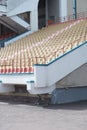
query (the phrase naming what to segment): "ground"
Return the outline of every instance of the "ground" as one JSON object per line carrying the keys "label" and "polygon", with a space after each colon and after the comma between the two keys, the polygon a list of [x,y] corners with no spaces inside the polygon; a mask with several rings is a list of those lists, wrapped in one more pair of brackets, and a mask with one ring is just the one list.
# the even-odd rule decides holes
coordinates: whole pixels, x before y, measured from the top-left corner
{"label": "ground", "polygon": [[87,101],[83,101],[85,102],[80,102],[76,103],[68,104],[53,106],[42,106],[36,105],[38,106],[28,104],[16,103],[8,102],[10,103],[4,102],[0,102],[0,130],[87,130]]}

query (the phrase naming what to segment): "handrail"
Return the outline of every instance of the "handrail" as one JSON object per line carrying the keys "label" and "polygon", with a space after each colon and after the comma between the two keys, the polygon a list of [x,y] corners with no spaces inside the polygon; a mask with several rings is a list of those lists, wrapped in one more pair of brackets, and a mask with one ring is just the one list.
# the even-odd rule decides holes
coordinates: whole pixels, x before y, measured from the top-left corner
{"label": "handrail", "polygon": [[48,22],[47,25],[49,25],[54,24],[67,22],[75,20],[81,19],[87,18],[87,11],[83,12],[77,13],[77,19],[75,19],[75,18],[74,14],[62,17],[58,17],[53,20],[52,19],[48,19],[47,22]]}

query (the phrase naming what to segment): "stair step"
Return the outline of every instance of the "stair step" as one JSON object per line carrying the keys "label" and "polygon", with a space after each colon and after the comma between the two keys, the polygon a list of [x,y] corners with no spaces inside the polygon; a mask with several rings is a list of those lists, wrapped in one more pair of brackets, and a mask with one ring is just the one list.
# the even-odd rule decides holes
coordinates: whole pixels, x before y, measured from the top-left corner
{"label": "stair step", "polygon": [[40,105],[45,104],[50,104],[51,100],[50,102],[51,96],[52,95],[40,95],[42,96],[38,95],[32,95],[28,93],[2,93],[4,94],[0,94],[0,99],[1,103],[3,100],[3,102],[14,103],[25,103],[26,104],[27,103],[35,105],[42,104]]}

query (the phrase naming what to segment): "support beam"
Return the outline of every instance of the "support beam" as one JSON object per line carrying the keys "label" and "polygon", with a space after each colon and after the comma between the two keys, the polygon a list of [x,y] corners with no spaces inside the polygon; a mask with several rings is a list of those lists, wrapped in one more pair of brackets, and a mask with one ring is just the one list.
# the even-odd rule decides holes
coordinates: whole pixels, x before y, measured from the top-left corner
{"label": "support beam", "polygon": [[68,10],[67,12],[68,9],[67,4],[67,0],[59,0],[59,13],[61,20],[61,22],[67,21],[67,17],[68,13],[67,14]]}
{"label": "support beam", "polygon": [[38,10],[37,9],[30,12],[30,21],[31,31],[35,32],[36,31],[38,30]]}
{"label": "support beam", "polygon": [[79,101],[87,100],[87,87],[85,86],[81,86],[83,87],[79,87],[73,88],[75,87],[69,88],[65,89],[67,88],[58,88],[54,90],[52,94],[51,101],[52,104],[56,104],[69,103]]}

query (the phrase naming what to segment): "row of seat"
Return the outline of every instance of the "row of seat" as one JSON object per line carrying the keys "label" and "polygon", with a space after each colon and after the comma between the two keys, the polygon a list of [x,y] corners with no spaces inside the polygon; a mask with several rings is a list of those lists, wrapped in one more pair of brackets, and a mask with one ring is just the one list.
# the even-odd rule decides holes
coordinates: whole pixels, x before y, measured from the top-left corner
{"label": "row of seat", "polygon": [[77,46],[81,43],[87,39],[86,35],[87,31],[87,20],[85,19],[83,20],[81,20],[69,22],[62,24],[58,24],[49,26],[38,31],[19,40],[11,44],[10,44],[6,47],[1,49],[0,52],[0,73],[26,73],[30,72],[32,73],[34,71],[33,66],[35,64],[47,64],[59,56],[65,53],[73,48]]}

